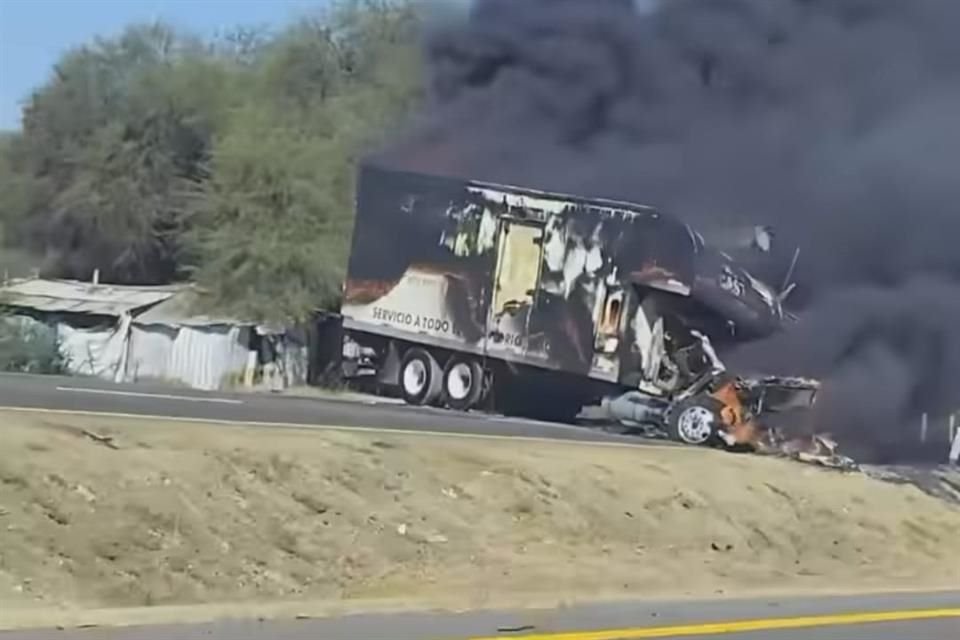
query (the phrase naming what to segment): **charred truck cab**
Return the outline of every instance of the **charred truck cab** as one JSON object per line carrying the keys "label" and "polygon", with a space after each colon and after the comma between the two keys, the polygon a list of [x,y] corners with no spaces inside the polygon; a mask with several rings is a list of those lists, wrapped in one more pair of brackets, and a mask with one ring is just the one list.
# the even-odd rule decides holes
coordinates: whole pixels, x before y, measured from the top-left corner
{"label": "charred truck cab", "polygon": [[766,386],[728,375],[715,349],[724,342],[764,336],[778,329],[784,318],[779,295],[709,245],[689,226],[652,208],[632,203],[579,197],[506,186],[395,171],[367,165],[359,172],[355,226],[343,295],[344,375],[395,388],[409,404],[446,406],[458,410],[482,409],[557,421],[572,420],[584,405],[624,394],[648,421],[660,422],[678,439],[693,444],[745,440],[754,429],[755,395]]}

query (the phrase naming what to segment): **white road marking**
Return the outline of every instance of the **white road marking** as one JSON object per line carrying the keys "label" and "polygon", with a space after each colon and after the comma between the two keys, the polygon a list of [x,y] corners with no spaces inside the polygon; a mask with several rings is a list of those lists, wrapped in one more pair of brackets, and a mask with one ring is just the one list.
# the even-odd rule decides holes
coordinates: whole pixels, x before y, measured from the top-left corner
{"label": "white road marking", "polygon": [[556,423],[520,417],[513,417],[498,415],[471,414],[471,416],[489,422],[520,424],[525,425],[551,429],[560,431],[564,430],[584,433],[585,427],[571,424]]}
{"label": "white road marking", "polygon": [[405,435],[483,440],[518,441],[594,447],[688,450],[694,454],[712,451],[701,447],[691,447],[645,441],[630,442],[618,441],[579,440],[534,436],[506,435],[435,431],[423,429],[368,427],[287,422],[267,422],[153,415],[115,412],[72,410],[9,406],[0,406],[0,411],[46,414],[125,418],[136,420],[147,420],[218,425],[240,427],[263,427],[308,430],[324,430],[367,433],[398,436]]}
{"label": "white road marking", "polygon": [[194,396],[187,396],[167,394],[97,389],[59,386],[55,390],[65,392],[80,393],[135,397],[193,402],[201,402],[227,404],[244,404],[243,400],[222,398]]}
{"label": "white road marking", "polygon": [[414,412],[439,416],[443,415],[447,416],[464,417],[486,422],[507,423],[517,425],[533,426],[558,430],[568,430],[582,433],[584,428],[576,425],[556,423],[521,417],[512,417],[503,415],[472,410],[465,412],[453,412],[448,409],[432,406],[418,406],[405,404],[395,405],[398,409]]}

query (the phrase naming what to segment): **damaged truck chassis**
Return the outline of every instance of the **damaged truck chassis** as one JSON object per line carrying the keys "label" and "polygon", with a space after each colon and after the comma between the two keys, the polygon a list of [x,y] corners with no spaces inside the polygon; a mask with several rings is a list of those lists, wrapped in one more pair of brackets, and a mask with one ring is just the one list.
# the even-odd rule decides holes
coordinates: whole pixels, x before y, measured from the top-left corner
{"label": "damaged truck chassis", "polygon": [[652,208],[636,204],[409,173],[364,166],[359,174],[355,226],[342,303],[343,373],[346,378],[397,391],[409,404],[443,406],[462,411],[477,409],[554,421],[573,421],[583,406],[602,401],[615,419],[663,429],[674,439],[690,444],[756,445],[767,431],[766,417],[777,410],[810,407],[816,395],[816,381],[770,377],[749,378],[729,374],[716,352],[727,344],[769,335],[783,324],[782,296],[740,267],[730,256],[708,245],[693,228]]}

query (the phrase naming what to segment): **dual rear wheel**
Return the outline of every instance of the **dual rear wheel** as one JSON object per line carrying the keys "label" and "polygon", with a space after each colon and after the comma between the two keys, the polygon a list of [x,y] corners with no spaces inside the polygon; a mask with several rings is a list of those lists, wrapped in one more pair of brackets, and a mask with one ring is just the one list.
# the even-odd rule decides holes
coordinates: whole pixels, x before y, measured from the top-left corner
{"label": "dual rear wheel", "polygon": [[484,370],[477,361],[471,358],[465,358],[454,356],[447,363],[444,369],[442,379],[442,396],[445,404],[451,408],[463,411],[475,408],[483,400],[484,392]]}
{"label": "dual rear wheel", "polygon": [[420,406],[443,404],[457,410],[468,410],[477,407],[483,399],[485,386],[483,369],[476,360],[467,356],[454,355],[449,358],[443,367],[428,350],[415,347],[406,352],[401,363],[399,378],[401,393],[408,404]]}
{"label": "dual rear wheel", "polygon": [[464,354],[451,353],[442,366],[435,355],[422,347],[411,347],[405,352],[400,365],[399,380],[402,397],[409,404],[417,406],[445,406],[455,410],[466,411],[478,408],[490,399],[499,413],[550,422],[573,423],[583,405],[582,396],[569,383],[561,384],[552,379],[548,381],[532,375],[515,375],[502,369],[486,370],[477,358]]}

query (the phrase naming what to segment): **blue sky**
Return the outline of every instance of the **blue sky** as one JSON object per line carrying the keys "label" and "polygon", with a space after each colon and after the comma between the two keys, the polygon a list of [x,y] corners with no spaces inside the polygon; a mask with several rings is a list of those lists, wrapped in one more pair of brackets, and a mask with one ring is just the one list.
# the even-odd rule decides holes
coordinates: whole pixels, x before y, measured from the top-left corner
{"label": "blue sky", "polygon": [[0,0],[0,130],[19,128],[20,104],[32,90],[46,81],[55,62],[65,50],[84,43],[99,35],[107,36],[115,34],[132,22],[160,19],[199,35],[212,35],[221,30],[242,24],[276,26],[328,4],[328,0]]}

